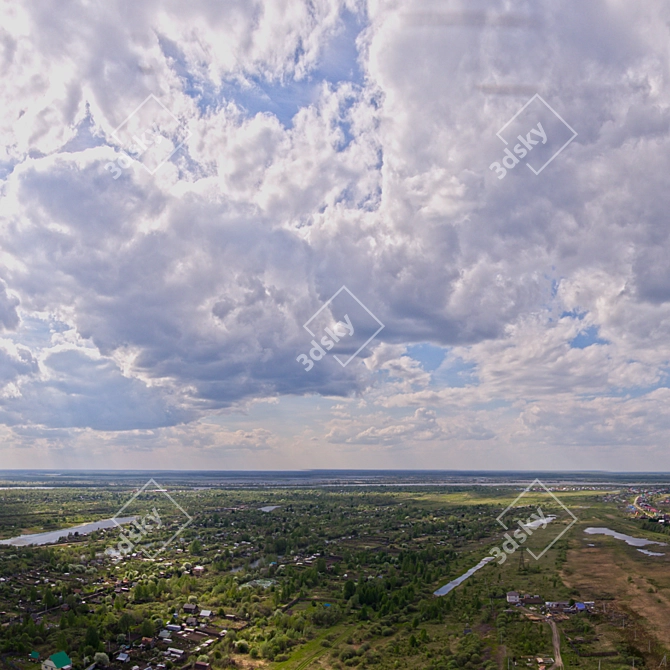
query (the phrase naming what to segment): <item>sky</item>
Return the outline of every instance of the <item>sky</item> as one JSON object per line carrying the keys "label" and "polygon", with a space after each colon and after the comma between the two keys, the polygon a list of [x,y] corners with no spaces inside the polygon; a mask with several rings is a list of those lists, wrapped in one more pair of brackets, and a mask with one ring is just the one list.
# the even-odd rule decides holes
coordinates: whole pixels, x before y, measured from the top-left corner
{"label": "sky", "polygon": [[633,3],[621,0],[367,0],[108,0],[29,0],[0,7],[0,468],[211,469],[393,468],[670,471],[670,188],[670,4],[661,0]]}

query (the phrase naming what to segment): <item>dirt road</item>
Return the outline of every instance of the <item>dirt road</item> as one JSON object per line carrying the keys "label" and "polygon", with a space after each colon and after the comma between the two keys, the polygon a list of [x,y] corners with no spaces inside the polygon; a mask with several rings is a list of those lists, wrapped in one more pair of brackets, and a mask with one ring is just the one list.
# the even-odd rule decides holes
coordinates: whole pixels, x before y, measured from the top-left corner
{"label": "dirt road", "polygon": [[552,629],[552,639],[554,650],[554,656],[555,662],[549,670],[556,670],[563,667],[560,651],[560,634],[556,622],[549,618],[547,621]]}
{"label": "dirt road", "polygon": [[[554,651],[554,663],[548,670],[557,670],[564,667],[563,666],[560,650],[560,635],[557,624],[554,620],[545,618],[544,621],[549,624],[552,630],[552,639]],[[533,612],[523,607],[518,608],[523,612],[537,617],[537,612]]]}

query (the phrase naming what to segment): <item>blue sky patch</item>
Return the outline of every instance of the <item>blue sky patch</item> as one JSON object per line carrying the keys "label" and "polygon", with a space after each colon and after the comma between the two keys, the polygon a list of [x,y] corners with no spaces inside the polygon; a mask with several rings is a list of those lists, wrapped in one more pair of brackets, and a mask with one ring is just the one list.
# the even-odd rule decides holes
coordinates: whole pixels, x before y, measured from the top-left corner
{"label": "blue sky patch", "polygon": [[581,331],[570,343],[570,348],[576,348],[583,349],[593,345],[598,345],[609,344],[608,341],[599,337],[599,328],[596,326],[591,326]]}
{"label": "blue sky patch", "polygon": [[407,347],[407,352],[409,356],[420,363],[422,368],[427,372],[431,372],[437,369],[443,361],[446,355],[446,350],[440,347],[427,343],[420,343]]}

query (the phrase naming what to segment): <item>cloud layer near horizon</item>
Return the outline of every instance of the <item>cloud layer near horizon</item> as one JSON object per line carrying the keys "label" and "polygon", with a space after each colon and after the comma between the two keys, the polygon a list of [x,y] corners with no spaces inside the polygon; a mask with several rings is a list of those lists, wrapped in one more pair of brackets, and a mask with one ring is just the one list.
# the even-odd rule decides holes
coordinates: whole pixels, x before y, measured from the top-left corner
{"label": "cloud layer near horizon", "polygon": [[[670,468],[667,373],[670,350],[669,102],[667,46],[670,9],[659,0],[636,6],[618,1],[517,3],[512,11],[505,2],[298,2],[150,2],[138,6],[118,1],[96,8],[77,1],[4,6],[0,31],[3,107],[0,111],[0,413],[3,461],[10,465],[140,466],[159,453],[164,467],[542,467],[635,468],[641,453],[658,468]],[[346,368],[327,355],[308,372],[295,359],[311,347],[303,324],[344,284],[386,327]],[[504,156],[499,131],[536,92],[579,134],[538,176],[519,164],[499,180],[490,165]],[[137,164],[122,170],[108,167],[122,154],[114,131],[151,94],[191,133],[183,145],[153,176]]]}

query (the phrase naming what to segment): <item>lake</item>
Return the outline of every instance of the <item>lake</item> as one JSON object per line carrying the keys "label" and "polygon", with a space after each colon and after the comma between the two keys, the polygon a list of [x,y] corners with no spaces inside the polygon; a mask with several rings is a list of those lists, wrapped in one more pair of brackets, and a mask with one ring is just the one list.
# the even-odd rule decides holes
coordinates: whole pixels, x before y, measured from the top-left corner
{"label": "lake", "polygon": [[667,546],[667,543],[645,539],[646,538],[637,538],[621,533],[617,532],[605,527],[589,527],[584,530],[584,532],[590,535],[601,534],[613,537],[616,539],[625,541],[629,546],[638,547],[643,547],[649,545],[654,545]]}
{"label": "lake", "polygon": [[484,558],[475,566],[462,575],[443,586],[434,592],[434,596],[443,596],[447,594],[462,583],[473,574],[487,564],[496,559],[492,555]]}
{"label": "lake", "polygon": [[44,545],[57,542],[61,539],[66,538],[71,534],[86,535],[91,533],[97,530],[115,527],[119,524],[131,523],[136,517],[124,517],[116,520],[110,519],[102,520],[64,529],[34,534],[23,535],[3,540],[0,540],[0,545],[22,546],[37,545]]}

